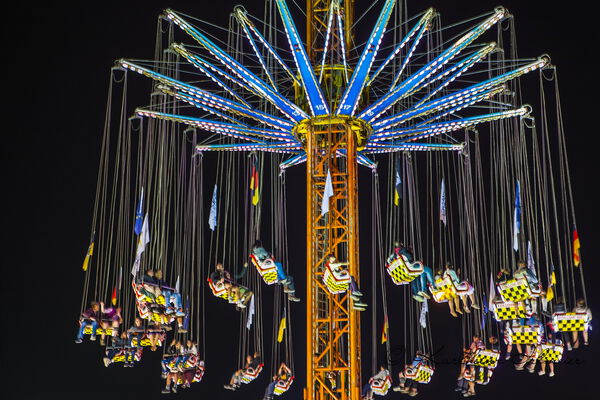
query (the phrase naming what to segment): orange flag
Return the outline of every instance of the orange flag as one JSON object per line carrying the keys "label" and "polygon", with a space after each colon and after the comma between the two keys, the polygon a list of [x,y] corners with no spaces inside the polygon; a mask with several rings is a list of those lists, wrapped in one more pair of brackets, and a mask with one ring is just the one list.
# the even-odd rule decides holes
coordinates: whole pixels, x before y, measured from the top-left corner
{"label": "orange flag", "polygon": [[580,253],[579,248],[580,250],[580,242],[578,234],[577,229],[578,228],[574,227],[573,236],[573,256],[574,264],[577,268],[580,264]]}

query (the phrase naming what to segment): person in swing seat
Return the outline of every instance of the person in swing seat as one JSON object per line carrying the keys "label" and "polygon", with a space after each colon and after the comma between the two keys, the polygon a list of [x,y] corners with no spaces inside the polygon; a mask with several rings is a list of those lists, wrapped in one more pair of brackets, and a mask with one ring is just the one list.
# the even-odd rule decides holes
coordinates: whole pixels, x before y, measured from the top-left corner
{"label": "person in swing seat", "polygon": [[[447,262],[443,276],[444,278],[448,277],[452,282],[456,290],[459,299],[462,300],[463,308],[466,313],[470,313],[470,310],[467,298],[471,300],[471,307],[474,309],[481,309],[476,303],[474,299],[474,289],[472,285],[466,280],[461,281],[458,276],[453,266],[450,262]],[[457,312],[462,314],[458,301],[454,300],[454,305]]]}
{"label": "person in swing seat", "polygon": [[296,296],[295,291],[296,293],[294,277],[287,274],[283,268],[282,263],[278,262],[275,262],[272,256],[263,246],[261,240],[256,240],[252,247],[251,252],[256,258],[261,263],[269,259],[273,260],[277,270],[277,282],[283,286],[284,293],[286,293],[288,297],[288,300],[295,302],[299,302],[301,299]]}
{"label": "person in swing seat", "polygon": [[97,329],[99,325],[99,321],[101,317],[100,307],[100,303],[95,301],[91,303],[91,307],[87,309],[81,314],[80,321],[80,327],[77,336],[75,340],[76,343],[81,343],[83,340],[84,331],[87,326],[91,324],[92,332],[90,338],[91,341],[95,341],[96,337]]}
{"label": "person in swing seat", "polygon": [[386,378],[390,375],[389,371],[384,366],[380,366],[378,373],[371,377],[368,381],[362,388],[361,397],[364,400],[369,400],[373,399],[373,391],[371,386],[375,383],[381,385]]}
{"label": "person in swing seat", "polygon": [[[353,301],[353,309],[358,311],[362,311],[366,310],[367,304],[362,302],[362,292],[360,291],[355,279],[351,274],[350,276],[350,282],[348,288],[350,292],[350,297]],[[331,270],[337,274],[342,276],[349,275],[348,268],[349,262],[338,262],[334,256],[330,255],[327,259],[327,265]]]}
{"label": "person in swing seat", "polygon": [[289,380],[292,376],[292,372],[290,368],[283,362],[279,366],[277,373],[272,377],[272,381],[267,387],[264,395],[263,400],[273,400],[274,396],[274,391],[277,385],[280,384],[285,385]]}
{"label": "person in swing seat", "polygon": [[[591,326],[592,317],[592,313],[590,308],[586,306],[586,303],[584,299],[581,298],[577,300],[576,306],[573,310],[574,313],[585,313],[588,321],[588,326]],[[579,339],[579,331],[572,331],[573,344],[573,348],[575,349],[579,348],[580,344]],[[581,332],[583,337],[585,347],[588,346],[588,329]]]}

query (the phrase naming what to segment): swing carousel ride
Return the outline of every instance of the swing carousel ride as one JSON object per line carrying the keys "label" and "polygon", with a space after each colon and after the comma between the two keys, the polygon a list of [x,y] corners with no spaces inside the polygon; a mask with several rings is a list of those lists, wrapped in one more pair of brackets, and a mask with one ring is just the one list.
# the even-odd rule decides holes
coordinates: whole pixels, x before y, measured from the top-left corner
{"label": "swing carousel ride", "polygon": [[[435,381],[434,337],[427,310],[442,302],[463,325],[458,390],[470,397],[478,385],[489,384],[500,358],[510,358],[513,345],[520,351],[514,367],[554,374],[554,366],[572,346],[587,345],[590,316],[585,290],[561,110],[557,71],[547,55],[524,59],[517,54],[514,17],[502,6],[482,15],[445,27],[433,7],[409,18],[403,0],[377,0],[356,20],[353,0],[307,0],[305,41],[285,0],[266,0],[262,21],[240,5],[233,9],[225,36],[211,34],[212,24],[167,8],[158,20],[155,53],[152,60],[119,59],[111,71],[90,244],[82,266],[85,273],[77,342],[99,339],[105,350],[104,365],[135,366],[149,350],[163,352],[161,364],[166,393],[196,385],[210,368],[206,347],[206,310],[219,306],[240,317],[239,355],[230,358],[239,368],[224,386],[231,391],[252,383],[265,368],[273,378],[264,398],[284,395],[302,367],[304,399],[353,400],[387,394],[391,389],[415,396],[420,385]],[[297,167],[306,169],[306,266],[290,258],[288,196],[295,196],[302,182],[286,182],[286,171]],[[306,313],[306,340],[306,366],[294,365],[291,319],[303,307]],[[361,346],[367,314],[371,321],[371,378],[363,376]],[[263,304],[266,295],[273,296],[273,332],[269,355],[264,347]],[[150,79],[149,105],[130,110],[130,85],[147,83]],[[402,363],[391,363],[390,342],[403,342],[406,349]],[[370,196],[359,196],[358,176],[370,177]],[[372,214],[360,216],[372,226],[359,225],[359,200],[367,203]],[[367,13],[379,13],[370,31],[359,24]],[[403,305],[388,313],[390,295],[401,297]],[[540,94],[523,102],[525,83]],[[403,330],[390,330],[394,318],[400,318]],[[376,346],[386,348],[386,359],[378,360]],[[361,273],[371,284],[369,288],[360,285]],[[358,249],[370,245],[370,257]]]}

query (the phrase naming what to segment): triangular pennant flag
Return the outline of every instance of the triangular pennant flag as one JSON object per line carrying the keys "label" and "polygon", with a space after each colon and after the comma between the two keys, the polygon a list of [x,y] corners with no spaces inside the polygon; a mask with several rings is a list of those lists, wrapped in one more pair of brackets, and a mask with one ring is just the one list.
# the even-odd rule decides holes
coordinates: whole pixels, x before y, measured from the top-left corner
{"label": "triangular pennant flag", "polygon": [[90,244],[89,244],[87,252],[85,257],[83,263],[82,267],[83,271],[87,271],[91,257],[92,257],[94,249],[95,237],[95,231],[92,235]]}
{"label": "triangular pennant flag", "polygon": [[578,267],[580,264],[580,242],[577,229],[574,225],[573,234],[573,258],[575,267]]}
{"label": "triangular pennant flag", "polygon": [[381,340],[381,344],[386,343],[388,340],[388,335],[389,327],[387,315],[385,315],[384,318],[384,322],[382,330]]}
{"label": "triangular pennant flag", "polygon": [[283,341],[284,333],[286,326],[287,321],[286,319],[286,315],[285,310],[284,312],[279,325],[277,341],[280,343]]}
{"label": "triangular pennant flag", "polygon": [[111,301],[112,305],[115,306],[117,301],[117,289],[118,288],[114,287],[112,292]]}
{"label": "triangular pennant flag", "polygon": [[217,223],[217,184],[215,184],[215,185],[212,198],[210,212],[209,217],[209,221],[208,221],[210,229],[213,231],[215,230]]}
{"label": "triangular pennant flag", "polygon": [[144,191],[142,186],[140,197],[136,211],[134,230],[135,234],[138,235],[141,233],[143,224],[143,207]]}
{"label": "triangular pennant flag", "polygon": [[515,198],[515,202],[513,220],[513,247],[514,251],[518,251],[519,246],[518,239],[518,235],[520,231],[521,221],[521,214],[520,183],[517,179],[516,185]]}
{"label": "triangular pennant flag", "polygon": [[554,291],[552,285],[549,285],[546,291],[546,302],[550,302],[554,297]]}
{"label": "triangular pennant flag", "polygon": [[250,183],[250,189],[252,192],[252,203],[255,207],[258,204],[259,200],[259,177],[258,170],[255,158],[252,163],[252,167]]}
{"label": "triangular pennant flag", "polygon": [[399,205],[399,201],[402,197],[402,191],[401,168],[401,161],[399,155],[396,159],[395,172],[394,196],[394,205],[397,206]]}
{"label": "triangular pennant flag", "polygon": [[553,264],[552,263],[551,268],[550,283],[551,285],[555,285],[557,283],[556,276]]}
{"label": "triangular pennant flag", "polygon": [[328,169],[326,180],[323,196],[322,200],[321,215],[322,216],[324,216],[329,210],[329,200],[331,196],[333,196],[334,192],[333,190],[332,179],[330,171]]}
{"label": "triangular pennant flag", "polygon": [[442,179],[441,183],[440,204],[440,219],[444,224],[445,225],[447,224],[446,213],[446,203],[445,184],[444,179]]}
{"label": "triangular pennant flag", "polygon": [[425,301],[420,304],[422,304],[421,309],[419,321],[422,328],[426,328],[426,315],[428,311],[428,303],[429,302]]}
{"label": "triangular pennant flag", "polygon": [[488,310],[494,309],[493,308],[493,301],[496,295],[496,288],[493,276],[493,272],[490,275],[490,283],[488,297]]}
{"label": "triangular pennant flag", "polygon": [[175,287],[175,291],[179,293],[180,291],[180,277],[178,274]]}
{"label": "triangular pennant flag", "polygon": [[136,257],[131,272],[134,276],[138,273],[141,261],[141,256],[146,247],[150,240],[148,224],[148,215],[147,212],[144,218],[141,232],[139,236],[136,251]]}
{"label": "triangular pennant flag", "polygon": [[251,297],[250,304],[248,314],[248,318],[246,326],[248,330],[250,329],[252,324],[253,318],[255,311],[255,307],[254,296]]}

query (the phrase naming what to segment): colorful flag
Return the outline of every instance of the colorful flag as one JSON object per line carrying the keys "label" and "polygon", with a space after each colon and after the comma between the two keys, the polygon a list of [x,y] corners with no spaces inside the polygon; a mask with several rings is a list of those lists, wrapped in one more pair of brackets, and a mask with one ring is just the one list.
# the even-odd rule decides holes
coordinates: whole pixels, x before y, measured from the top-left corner
{"label": "colorful flag", "polygon": [[217,184],[215,184],[211,203],[211,207],[209,217],[209,221],[208,221],[210,229],[213,231],[215,230],[217,223]]}
{"label": "colorful flag", "polygon": [[138,235],[141,233],[143,224],[143,203],[144,193],[143,188],[142,186],[140,197],[136,211],[134,230],[135,234]]}
{"label": "colorful flag", "polygon": [[385,315],[384,318],[384,322],[382,330],[381,340],[381,344],[386,343],[388,340],[388,335],[389,327],[387,315]]}
{"label": "colorful flag", "polygon": [[333,196],[334,192],[333,191],[332,178],[329,170],[328,169],[326,180],[323,196],[322,200],[321,215],[322,216],[324,216],[329,210],[329,200],[331,196]]}
{"label": "colorful flag", "polygon": [[518,179],[516,183],[515,202],[514,210],[513,227],[513,247],[514,251],[518,251],[519,246],[518,241],[518,235],[520,231],[521,221],[521,214],[520,183]]}
{"label": "colorful flag", "polygon": [[92,235],[91,241],[88,247],[88,249],[85,257],[83,263],[82,267],[83,271],[87,271],[92,254],[93,256],[94,247],[95,235],[95,231]]}
{"label": "colorful flag", "polygon": [[395,206],[399,206],[399,201],[402,197],[402,191],[401,168],[401,161],[399,156],[396,158],[395,173],[394,197],[394,202]]}
{"label": "colorful flag", "polygon": [[428,311],[428,303],[426,299],[425,301],[420,304],[422,304],[421,309],[419,321],[422,328],[426,328],[426,324],[427,320],[426,319],[426,315]]}
{"label": "colorful flag", "polygon": [[527,258],[527,265],[529,270],[535,275],[536,275],[535,262],[533,256],[531,241],[528,241]]}
{"label": "colorful flag", "polygon": [[552,285],[549,285],[546,291],[546,302],[550,302],[554,297],[554,293]]}
{"label": "colorful flag", "polygon": [[253,318],[255,311],[255,307],[254,296],[251,297],[250,304],[248,314],[248,318],[246,326],[248,330],[250,329],[252,324]]}
{"label": "colorful flag", "polygon": [[557,283],[556,276],[553,264],[551,266],[551,270],[550,283],[551,285],[555,285]]}
{"label": "colorful flag", "polygon": [[445,187],[445,183],[443,178],[441,182],[440,204],[440,220],[443,221],[443,222],[445,226],[447,222],[446,215],[446,202]]}
{"label": "colorful flag", "polygon": [[280,343],[283,341],[284,332],[286,327],[286,317],[285,310],[284,312],[279,325],[277,341]]}
{"label": "colorful flag", "polygon": [[117,301],[117,289],[118,288],[114,287],[112,292],[111,301],[112,305],[115,306]]}
{"label": "colorful flag", "polygon": [[252,167],[250,183],[250,189],[252,193],[252,204],[256,206],[258,204],[259,200],[259,178],[257,166],[256,162],[256,158],[252,162]]}
{"label": "colorful flag", "polygon": [[580,264],[580,242],[577,229],[574,225],[573,236],[573,256],[574,264],[577,268]]}
{"label": "colorful flag", "polygon": [[146,212],[143,222],[142,229],[138,238],[137,246],[136,251],[136,257],[131,272],[134,277],[138,273],[141,261],[141,256],[146,247],[147,243],[150,241],[148,223],[148,216]]}

